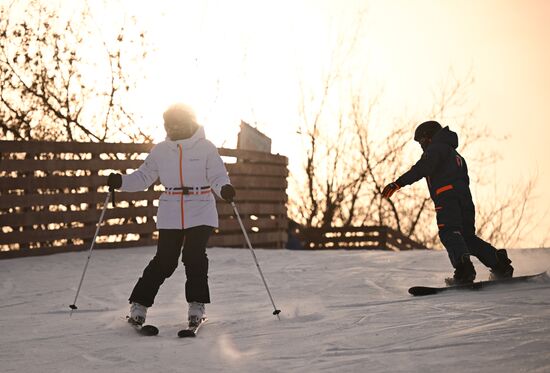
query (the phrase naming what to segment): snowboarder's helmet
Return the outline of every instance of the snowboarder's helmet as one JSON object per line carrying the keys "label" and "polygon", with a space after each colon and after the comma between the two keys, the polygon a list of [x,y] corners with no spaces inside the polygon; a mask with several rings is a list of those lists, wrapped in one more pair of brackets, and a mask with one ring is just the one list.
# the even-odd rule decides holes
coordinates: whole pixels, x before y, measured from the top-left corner
{"label": "snowboarder's helmet", "polygon": [[414,138],[415,141],[419,141],[422,139],[430,139],[443,127],[436,121],[427,121],[422,123],[417,127],[415,131]]}
{"label": "snowboarder's helmet", "polygon": [[175,129],[183,127],[194,127],[198,125],[195,114],[192,108],[185,104],[181,103],[177,103],[172,105],[164,112],[163,117],[165,126],[168,130],[168,128]]}

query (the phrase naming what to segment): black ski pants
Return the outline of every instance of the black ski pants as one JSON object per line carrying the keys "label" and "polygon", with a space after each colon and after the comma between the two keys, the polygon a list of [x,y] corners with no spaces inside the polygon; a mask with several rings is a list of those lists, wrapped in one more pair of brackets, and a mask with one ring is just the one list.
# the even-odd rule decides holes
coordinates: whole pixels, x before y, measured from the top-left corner
{"label": "black ski pants", "polygon": [[497,265],[496,249],[489,243],[483,240],[476,235],[475,228],[475,207],[470,193],[454,190],[450,190],[442,193],[434,198],[440,240],[446,249],[453,267],[455,267],[463,261],[466,256],[472,255],[476,257],[486,266],[494,269]]}
{"label": "black ski pants", "polygon": [[171,276],[177,267],[181,255],[187,278],[185,286],[186,300],[190,302],[210,303],[210,299],[208,283],[208,260],[205,247],[214,228],[202,225],[186,229],[160,229],[156,254],[144,270],[142,275],[138,280],[129,299],[130,303],[136,302],[147,307],[152,306],[159,289],[166,279]]}

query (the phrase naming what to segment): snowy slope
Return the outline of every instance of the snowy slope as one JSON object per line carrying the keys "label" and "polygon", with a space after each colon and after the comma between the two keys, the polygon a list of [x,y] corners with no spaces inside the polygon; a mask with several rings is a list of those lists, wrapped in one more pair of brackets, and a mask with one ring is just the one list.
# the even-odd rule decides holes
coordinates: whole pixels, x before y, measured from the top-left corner
{"label": "snowy slope", "polygon": [[[238,249],[210,249],[212,303],[207,309],[210,320],[196,339],[178,339],[176,334],[186,318],[186,305],[183,293],[184,273],[182,266],[162,287],[154,307],[149,310],[148,321],[161,329],[158,337],[139,337],[123,320],[128,308],[126,300],[135,281],[155,251],[153,247],[132,249],[94,251],[77,304],[79,308],[70,319],[68,305],[72,304],[87,252],[0,261],[0,372],[355,372],[550,372],[550,281],[503,286],[475,292],[456,292],[421,298],[410,297],[406,291],[410,285],[440,285],[451,270],[445,252],[403,252],[347,251],[303,252],[279,250],[255,250],[278,307],[282,309],[281,322],[271,314],[272,308],[249,251]],[[550,249],[510,251],[518,275],[543,271],[550,267]],[[488,272],[476,262],[479,279],[487,278]]]}

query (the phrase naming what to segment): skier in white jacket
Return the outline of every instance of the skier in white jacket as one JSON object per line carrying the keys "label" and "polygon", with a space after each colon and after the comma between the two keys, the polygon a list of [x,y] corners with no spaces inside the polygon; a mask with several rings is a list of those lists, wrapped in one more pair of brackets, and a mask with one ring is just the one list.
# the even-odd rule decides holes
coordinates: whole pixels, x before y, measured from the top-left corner
{"label": "skier in white jacket", "polygon": [[157,293],[164,280],[172,275],[178,265],[180,254],[185,268],[187,280],[185,286],[186,298],[189,304],[188,313],[189,326],[195,325],[205,317],[205,304],[210,302],[208,282],[208,260],[206,252],[206,246],[213,229],[218,227],[218,216],[213,192],[228,202],[232,202],[235,194],[223,162],[215,146],[206,139],[203,127],[198,124],[193,110],[185,104],[176,104],[169,107],[163,115],[167,136],[166,140],[154,146],[142,165],[135,171],[126,175],[110,174],[107,182],[110,188],[128,192],[145,190],[159,178],[165,190],[160,196],[157,217],[157,226],[159,236],[156,254],[144,270],[128,299],[131,304],[129,322],[140,325],[144,323],[148,306],[152,306]]}

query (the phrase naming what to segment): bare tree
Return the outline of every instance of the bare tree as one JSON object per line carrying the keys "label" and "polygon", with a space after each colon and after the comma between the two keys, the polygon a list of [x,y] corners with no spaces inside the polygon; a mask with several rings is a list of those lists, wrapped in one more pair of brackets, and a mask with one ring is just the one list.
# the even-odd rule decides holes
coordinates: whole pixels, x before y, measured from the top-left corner
{"label": "bare tree", "polygon": [[299,107],[299,114],[302,121],[298,130],[304,140],[305,157],[302,174],[296,176],[293,180],[293,198],[295,202],[288,205],[292,215],[299,222],[310,227],[328,227],[336,223],[340,225],[351,225],[358,196],[366,177],[366,172],[356,165],[360,162],[357,139],[350,130],[348,115],[345,110],[335,109],[330,103],[340,96],[339,89],[348,89],[344,84],[349,78],[346,74],[346,66],[352,60],[351,56],[360,38],[365,12],[361,11],[357,13],[357,20],[349,37],[342,36],[334,40],[334,49],[332,54],[324,63],[325,74],[318,88],[307,89],[305,85],[301,86],[301,101]]}
{"label": "bare tree", "polygon": [[[385,225],[397,230],[427,246],[439,246],[434,207],[425,186],[419,183],[401,190],[390,200],[382,199],[381,192],[386,184],[395,180],[421,156],[420,147],[414,148],[412,138],[416,124],[428,118],[435,118],[459,133],[461,144],[459,150],[469,162],[473,183],[484,181],[487,168],[499,157],[495,152],[487,149],[486,144],[493,136],[485,127],[476,125],[474,112],[466,103],[469,91],[474,82],[472,73],[457,79],[451,70],[433,99],[434,105],[420,118],[403,119],[388,125],[372,115],[380,103],[380,94],[375,94],[366,103],[361,93],[351,94],[348,101],[338,103],[339,109],[334,109],[330,100],[330,91],[342,83],[329,74],[318,97],[308,101],[317,103],[312,115],[307,115],[304,104],[300,110],[303,121],[300,131],[304,139],[305,155],[302,174],[295,176],[289,207],[292,218],[308,227]],[[494,194],[494,201],[486,200],[477,204],[478,214],[477,220],[480,234],[497,246],[508,246],[517,243],[533,220],[526,207],[531,202],[535,180],[531,179],[525,184],[518,184],[507,197]],[[380,129],[386,130],[385,136],[380,136]],[[338,115],[330,116],[331,111],[337,111]],[[482,185],[487,186],[486,180]]]}
{"label": "bare tree", "polygon": [[356,137],[347,131],[346,122],[343,117],[339,117],[336,129],[328,134],[322,134],[318,127],[314,126],[310,131],[304,134],[308,139],[310,146],[307,150],[305,172],[306,183],[301,184],[301,201],[295,205],[299,208],[298,214],[305,218],[305,225],[310,226],[329,227],[336,222],[340,225],[351,225],[359,194],[366,177],[366,172],[359,167],[359,154],[357,150]]}
{"label": "bare tree", "polygon": [[86,5],[69,10],[45,1],[30,0],[22,4],[16,1],[0,7],[0,136],[7,139],[24,140],[33,139],[79,141],[87,140],[100,141],[115,138],[149,140],[148,136],[130,126],[134,120],[133,114],[125,107],[124,98],[140,79],[134,66],[147,55],[145,34],[137,29],[134,22],[125,22],[115,28],[116,32],[107,39],[100,33],[89,9]]}

